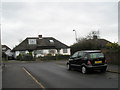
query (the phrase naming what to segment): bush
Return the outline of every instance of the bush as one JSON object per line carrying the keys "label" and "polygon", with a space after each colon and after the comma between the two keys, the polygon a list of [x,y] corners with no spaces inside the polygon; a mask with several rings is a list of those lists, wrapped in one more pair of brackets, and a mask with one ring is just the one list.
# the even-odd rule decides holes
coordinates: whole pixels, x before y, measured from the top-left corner
{"label": "bush", "polygon": [[26,61],[31,61],[35,60],[31,53],[27,53],[29,54],[19,54],[19,56],[17,56],[17,60]]}
{"label": "bush", "polygon": [[24,61],[30,61],[34,60],[33,56],[32,56],[28,54],[27,54],[23,56],[21,60]]}
{"label": "bush", "polygon": [[22,54],[19,54],[16,58],[17,60],[21,60],[22,58]]}
{"label": "bush", "polygon": [[57,59],[60,60],[65,59],[69,59],[70,55],[56,55]]}
{"label": "bush", "polygon": [[117,43],[109,43],[106,45],[106,49],[107,49],[111,52],[117,52],[115,53],[120,52],[120,45]]}
{"label": "bush", "polygon": [[58,60],[69,59],[70,56],[68,55],[58,55],[54,56],[49,56],[39,57],[40,60]]}
{"label": "bush", "polygon": [[105,47],[106,46],[101,45],[99,41],[99,40],[90,39],[92,40],[88,39],[90,40],[84,39],[80,40],[80,41],[76,43],[71,46],[71,54],[75,53],[76,51],[87,50],[99,50]]}

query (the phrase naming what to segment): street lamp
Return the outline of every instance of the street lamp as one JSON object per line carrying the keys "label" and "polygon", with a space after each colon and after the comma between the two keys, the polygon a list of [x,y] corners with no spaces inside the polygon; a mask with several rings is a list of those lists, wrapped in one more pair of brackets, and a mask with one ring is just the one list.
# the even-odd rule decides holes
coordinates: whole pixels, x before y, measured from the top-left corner
{"label": "street lamp", "polygon": [[76,30],[72,30],[75,32],[75,37],[77,43],[77,34]]}
{"label": "street lamp", "polygon": [[[2,66],[2,50],[1,39],[0,40],[0,69]],[[0,25],[0,36],[1,34],[1,23]]]}

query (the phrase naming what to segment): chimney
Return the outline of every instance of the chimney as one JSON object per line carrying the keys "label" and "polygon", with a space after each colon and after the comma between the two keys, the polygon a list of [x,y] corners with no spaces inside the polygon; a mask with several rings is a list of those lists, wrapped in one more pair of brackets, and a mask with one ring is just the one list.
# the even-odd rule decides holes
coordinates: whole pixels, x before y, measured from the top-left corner
{"label": "chimney", "polygon": [[38,35],[39,39],[42,39],[42,35]]}
{"label": "chimney", "polygon": [[98,37],[99,36],[95,35],[94,34],[93,39],[98,39]]}

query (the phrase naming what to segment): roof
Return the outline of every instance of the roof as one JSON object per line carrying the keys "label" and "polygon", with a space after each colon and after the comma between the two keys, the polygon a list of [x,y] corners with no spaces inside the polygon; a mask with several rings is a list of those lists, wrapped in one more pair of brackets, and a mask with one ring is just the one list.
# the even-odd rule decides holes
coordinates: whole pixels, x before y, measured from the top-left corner
{"label": "roof", "polygon": [[2,45],[2,51],[4,52],[8,50],[8,49],[11,50],[7,45]]}
{"label": "roof", "polygon": [[[12,51],[19,51],[32,50],[30,51],[34,50],[47,49],[57,49],[66,48],[70,48],[68,46],[61,42],[52,37],[44,37],[40,38],[36,37],[29,37],[27,38],[17,46],[15,48],[14,47]],[[29,40],[33,40],[34,38],[35,42],[33,42],[37,44],[29,44]]]}

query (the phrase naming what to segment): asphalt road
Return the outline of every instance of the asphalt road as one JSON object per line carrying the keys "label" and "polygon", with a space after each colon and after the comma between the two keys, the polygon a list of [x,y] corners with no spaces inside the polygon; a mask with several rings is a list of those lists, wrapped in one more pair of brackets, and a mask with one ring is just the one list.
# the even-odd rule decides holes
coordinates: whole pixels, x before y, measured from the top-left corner
{"label": "asphalt road", "polygon": [[[68,71],[66,66],[64,64],[60,64],[57,62],[34,62],[32,63],[22,63],[6,64],[8,68],[6,68],[4,69],[3,74],[3,87],[6,88],[13,88],[17,87],[26,88],[40,88],[40,85],[36,85],[39,83],[37,83],[28,75],[27,74],[23,69],[23,66],[34,78],[45,88],[118,88],[118,75],[117,73],[113,73],[107,72],[105,73],[95,72],[83,75],[80,71]],[[18,76],[19,78],[16,81],[16,79]],[[14,70],[16,69],[17,69],[15,73]],[[7,71],[8,71],[10,72],[8,73]],[[14,76],[13,74],[14,71]],[[7,70],[5,69],[9,69]]]}
{"label": "asphalt road", "polygon": [[24,71],[22,66],[20,65],[22,64],[18,64],[14,63],[15,64],[10,63],[12,64],[5,64],[7,65],[3,68],[2,77],[2,88],[40,88],[39,85],[38,85],[33,81],[31,77],[29,77],[29,75]]}
{"label": "asphalt road", "polygon": [[107,72],[105,73],[95,72],[88,74],[84,75],[79,71],[68,71],[66,66],[64,65],[59,64],[56,62],[43,62],[41,63],[31,63],[23,65],[34,77],[36,77],[37,80],[46,88],[118,88],[118,74],[114,73]]}

